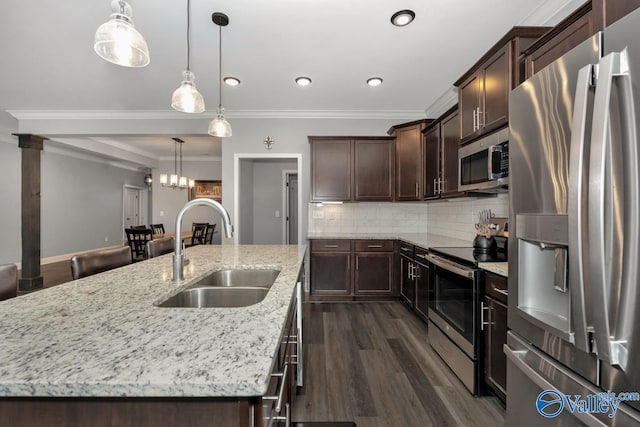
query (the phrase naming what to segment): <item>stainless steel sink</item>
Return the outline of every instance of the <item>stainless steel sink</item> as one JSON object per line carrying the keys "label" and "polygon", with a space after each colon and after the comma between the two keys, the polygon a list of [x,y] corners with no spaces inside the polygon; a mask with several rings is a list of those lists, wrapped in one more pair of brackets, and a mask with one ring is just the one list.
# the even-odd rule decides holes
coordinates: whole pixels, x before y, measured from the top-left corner
{"label": "stainless steel sink", "polygon": [[280,271],[276,270],[242,269],[233,269],[216,271],[204,277],[179,293],[156,305],[160,307],[181,307],[196,308],[219,307],[242,307],[256,304],[265,298]]}
{"label": "stainless steel sink", "polygon": [[266,296],[270,288],[266,287],[197,287],[195,288],[189,288],[158,304],[159,307],[176,307],[199,308],[224,307],[243,307],[255,304],[263,300]]}
{"label": "stainless steel sink", "polygon": [[274,282],[280,271],[278,270],[244,269],[230,269],[226,270],[215,271],[197,282],[192,286],[198,286],[235,287],[240,286],[251,287],[255,286],[262,287],[270,287]]}

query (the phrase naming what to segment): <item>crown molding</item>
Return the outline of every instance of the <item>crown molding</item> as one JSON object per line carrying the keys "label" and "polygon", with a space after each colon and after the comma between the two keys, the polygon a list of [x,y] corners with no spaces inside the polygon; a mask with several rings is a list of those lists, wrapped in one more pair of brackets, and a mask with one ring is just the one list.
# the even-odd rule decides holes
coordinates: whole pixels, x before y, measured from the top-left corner
{"label": "crown molding", "polygon": [[541,4],[519,23],[517,25],[532,26],[554,26],[571,13],[580,7],[584,4],[584,0],[565,0],[561,2],[557,0],[548,0]]}
{"label": "crown molding", "polygon": [[430,105],[425,111],[426,117],[435,119],[439,117],[447,111],[452,107],[458,102],[458,92],[457,87],[451,86]]}
{"label": "crown molding", "polygon": [[[208,112],[201,114],[187,114],[169,110],[7,110],[11,115],[19,121],[40,120],[208,120],[214,117],[214,112]],[[286,118],[293,119],[397,119],[424,118],[424,111],[420,110],[225,110],[225,116],[234,119]]]}
{"label": "crown molding", "polygon": [[[205,162],[218,161],[222,161],[222,158],[219,156],[192,156],[186,157],[187,156],[183,157],[183,162],[189,161],[190,162]],[[162,156],[157,159],[160,161],[171,161],[173,162],[175,160],[173,156],[169,157],[170,156]]]}
{"label": "crown molding", "polygon": [[94,162],[136,172],[146,172],[147,167],[141,165],[137,165],[113,159],[103,157],[87,152],[81,152],[59,142],[49,140],[44,146],[44,152],[47,152],[73,158]]}

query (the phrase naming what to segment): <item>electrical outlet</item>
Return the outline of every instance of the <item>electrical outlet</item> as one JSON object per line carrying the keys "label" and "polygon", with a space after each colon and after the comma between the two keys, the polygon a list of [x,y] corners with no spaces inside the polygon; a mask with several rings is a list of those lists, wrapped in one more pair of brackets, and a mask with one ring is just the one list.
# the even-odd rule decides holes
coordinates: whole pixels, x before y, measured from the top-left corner
{"label": "electrical outlet", "polygon": [[322,210],[318,209],[314,209],[312,212],[312,218],[315,219],[323,219],[324,217],[324,213]]}
{"label": "electrical outlet", "polygon": [[278,218],[280,217],[280,212],[281,211],[277,210],[275,212],[275,217]]}
{"label": "electrical outlet", "polygon": [[160,217],[163,217],[164,215],[164,211],[160,211],[159,213]]}

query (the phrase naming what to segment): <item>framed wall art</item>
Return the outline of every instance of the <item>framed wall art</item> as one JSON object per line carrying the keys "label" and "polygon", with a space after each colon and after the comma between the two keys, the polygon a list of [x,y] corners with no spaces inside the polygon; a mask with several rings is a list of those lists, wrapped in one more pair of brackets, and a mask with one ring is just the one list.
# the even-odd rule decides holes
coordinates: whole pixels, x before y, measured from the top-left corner
{"label": "framed wall art", "polygon": [[222,200],[222,180],[195,180],[195,184],[193,188],[189,189],[189,200],[192,200],[196,198],[210,198],[219,202],[223,201]]}

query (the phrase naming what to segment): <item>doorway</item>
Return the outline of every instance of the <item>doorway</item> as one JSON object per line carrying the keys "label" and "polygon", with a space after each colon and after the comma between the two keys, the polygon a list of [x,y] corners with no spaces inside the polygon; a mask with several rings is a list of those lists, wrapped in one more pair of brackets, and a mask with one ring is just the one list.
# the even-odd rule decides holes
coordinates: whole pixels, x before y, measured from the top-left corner
{"label": "doorway", "polygon": [[[233,208],[234,240],[235,244],[286,244],[289,240],[287,233],[297,242],[303,234],[301,229],[305,224],[301,221],[303,205],[298,201],[302,200],[302,154],[266,153],[235,153],[234,158],[234,195]],[[296,175],[296,179],[292,186],[295,197],[290,197],[288,202],[295,215],[289,215],[290,221],[286,221],[288,210],[286,204],[287,193],[283,184],[285,171]]]}
{"label": "doorway", "polygon": [[297,170],[284,170],[283,175],[283,244],[298,244],[298,239],[298,177]]}
{"label": "doorway", "polygon": [[145,207],[147,206],[147,189],[139,187],[125,185],[123,188],[123,237],[124,235],[124,229],[127,228],[138,225],[146,225],[147,221],[147,216]]}

